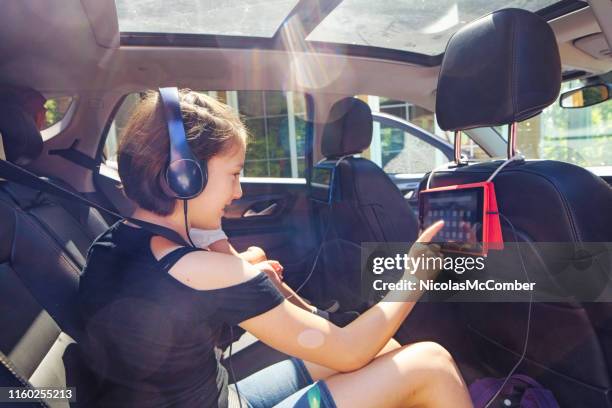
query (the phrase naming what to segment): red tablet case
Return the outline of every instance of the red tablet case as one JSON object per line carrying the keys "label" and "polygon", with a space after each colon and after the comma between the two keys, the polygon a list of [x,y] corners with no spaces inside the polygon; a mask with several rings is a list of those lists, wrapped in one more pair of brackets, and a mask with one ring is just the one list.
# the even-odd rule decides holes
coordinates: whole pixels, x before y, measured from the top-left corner
{"label": "red tablet case", "polygon": [[483,188],[484,193],[483,200],[483,218],[482,253],[477,254],[486,256],[489,249],[494,250],[502,250],[504,246],[500,220],[495,192],[494,183],[486,181],[482,182],[433,188],[421,191],[420,194],[425,194],[430,192],[449,191],[471,188]]}

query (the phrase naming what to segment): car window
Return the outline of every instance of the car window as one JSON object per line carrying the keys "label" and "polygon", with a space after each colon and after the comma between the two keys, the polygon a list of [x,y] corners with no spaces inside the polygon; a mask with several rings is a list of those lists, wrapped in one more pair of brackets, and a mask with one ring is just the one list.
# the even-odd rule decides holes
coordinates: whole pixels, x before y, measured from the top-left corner
{"label": "car window", "polygon": [[42,130],[48,129],[50,127],[59,122],[64,118],[70,107],[72,103],[74,98],[71,96],[58,96],[60,97],[48,98],[45,103],[44,106],[46,110],[45,115],[45,121]]}
{"label": "car window", "polygon": [[[426,136],[418,138],[413,131],[408,131],[400,125],[391,123],[387,121],[382,122],[375,119],[374,123],[372,145],[361,155],[368,158],[380,166],[389,174],[420,174],[425,173],[451,160],[453,155],[448,153],[448,146],[444,151],[438,146],[433,143],[431,139],[436,139],[443,142],[452,149],[454,133],[443,131],[438,127],[434,113],[424,108],[405,102],[377,96],[367,95],[358,95],[357,97],[367,102],[373,111],[383,113],[408,122],[418,127]],[[462,154],[470,160],[479,160],[488,159],[489,155],[475,142],[467,135],[462,135]]]}
{"label": "car window", "polygon": [[[369,158],[381,167],[387,174],[420,174],[425,173],[442,164],[448,162],[450,158],[445,155],[442,150],[402,129],[395,126],[381,123],[374,121],[373,142],[365,155],[369,154]],[[378,143],[378,150],[374,147]]]}
{"label": "car window", "polygon": [[[547,159],[567,162],[586,167],[612,166],[612,103],[608,101],[585,108],[567,109],[561,108],[559,104],[555,103],[547,108],[539,115],[519,123],[517,130],[517,148],[526,158],[537,159]],[[578,80],[562,83],[561,92],[577,88],[584,85]],[[507,125],[495,128],[503,137],[507,138]]]}
{"label": "car window", "polygon": [[[243,177],[304,178],[305,164],[305,151],[306,135],[310,128],[307,122],[307,110],[306,95],[301,93],[277,91],[202,91],[216,98],[234,108],[238,111],[247,128],[249,135]],[[119,138],[135,105],[140,99],[140,94],[136,93],[127,96],[118,110],[112,123],[105,143],[104,152],[105,163],[117,169],[116,156]]]}

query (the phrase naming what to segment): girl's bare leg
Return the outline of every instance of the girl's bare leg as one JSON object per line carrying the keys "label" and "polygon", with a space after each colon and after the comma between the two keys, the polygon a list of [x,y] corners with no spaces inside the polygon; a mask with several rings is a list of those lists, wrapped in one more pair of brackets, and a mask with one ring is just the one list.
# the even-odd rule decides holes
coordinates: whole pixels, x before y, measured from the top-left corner
{"label": "girl's bare leg", "polygon": [[473,407],[464,381],[450,354],[439,344],[432,342],[420,342],[397,348],[398,344],[388,343],[375,359],[366,366],[356,371],[348,373],[335,373],[329,369],[306,362],[306,366],[315,380],[324,378],[338,407],[364,408],[377,407],[403,408],[408,407]]}

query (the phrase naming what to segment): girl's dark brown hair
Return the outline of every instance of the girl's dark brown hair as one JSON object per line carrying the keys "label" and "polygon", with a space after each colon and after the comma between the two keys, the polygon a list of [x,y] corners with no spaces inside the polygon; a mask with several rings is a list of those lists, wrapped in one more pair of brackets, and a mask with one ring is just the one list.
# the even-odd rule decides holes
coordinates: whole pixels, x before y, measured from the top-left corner
{"label": "girl's dark brown hair", "polygon": [[[118,168],[122,186],[126,196],[142,208],[160,215],[169,215],[174,210],[176,199],[165,194],[162,184],[166,167],[169,159],[169,136],[159,93],[151,91],[145,94],[135,108],[125,127],[120,140],[118,151]],[[194,92],[188,89],[179,90],[179,97],[182,116],[188,143],[195,156],[202,160],[207,160],[216,155],[226,153],[246,142],[246,130],[238,115],[228,106],[205,94]]]}

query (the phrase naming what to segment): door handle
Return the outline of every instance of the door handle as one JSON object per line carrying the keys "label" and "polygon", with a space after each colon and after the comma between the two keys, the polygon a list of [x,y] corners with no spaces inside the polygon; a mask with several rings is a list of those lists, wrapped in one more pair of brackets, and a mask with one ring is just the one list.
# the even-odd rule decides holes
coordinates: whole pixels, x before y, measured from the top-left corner
{"label": "door handle", "polygon": [[265,208],[259,211],[256,211],[252,209],[248,209],[243,215],[243,218],[258,217],[270,215],[272,215],[275,211],[278,206],[278,202],[274,202]]}

